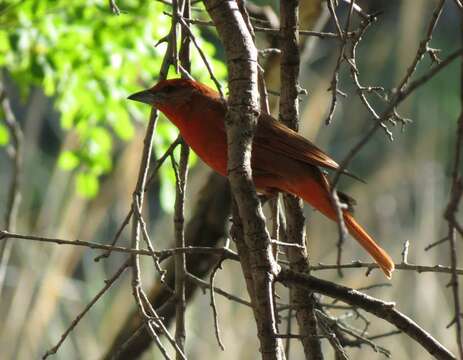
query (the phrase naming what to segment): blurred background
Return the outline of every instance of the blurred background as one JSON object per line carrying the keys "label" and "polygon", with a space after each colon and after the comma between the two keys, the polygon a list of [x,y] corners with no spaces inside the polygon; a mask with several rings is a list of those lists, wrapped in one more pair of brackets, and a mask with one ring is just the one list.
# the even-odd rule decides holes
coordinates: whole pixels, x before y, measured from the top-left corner
{"label": "blurred background", "polygon": [[[169,32],[171,6],[157,1],[120,0],[121,15],[113,15],[107,1],[19,0],[0,0],[0,62],[2,83],[24,136],[22,148],[21,200],[14,230],[19,233],[109,243],[129,210],[138,169],[149,108],[125,100],[128,95],[155,83],[166,44],[154,45]],[[460,112],[459,65],[456,61],[400,105],[400,114],[414,121],[405,127],[390,125],[394,141],[380,130],[351,163],[350,170],[366,180],[367,185],[343,178],[341,188],[357,200],[356,216],[398,263],[404,241],[410,241],[409,262],[425,265],[449,264],[447,243],[426,252],[423,248],[445,236],[448,228],[442,217],[448,198],[456,124]],[[67,327],[125,259],[117,254],[96,263],[97,250],[10,239],[11,252],[0,292],[0,351],[2,359],[37,359],[56,343]],[[350,96],[339,100],[332,124],[325,126],[331,98],[329,88],[339,49],[337,40],[304,39],[300,80],[309,95],[301,97],[301,133],[340,161],[371,125],[372,119],[355,94],[347,67],[341,68],[339,88]],[[399,82],[415,55],[437,1],[426,0],[364,1],[357,2],[367,13],[381,12],[378,21],[372,26],[358,48],[358,65],[362,85],[392,88]],[[216,345],[209,295],[197,291],[187,309],[187,353],[194,359],[254,359],[259,357],[253,313],[247,308],[216,295],[225,352]],[[446,329],[454,314],[448,275],[397,271],[388,285],[367,290],[373,296],[397,303],[399,309],[420,324],[451,350],[456,351],[453,328]],[[107,352],[134,307],[129,276],[125,273],[79,323],[54,357],[58,359],[99,359]],[[173,246],[174,172],[166,161],[150,190],[145,211],[156,250]],[[313,264],[336,262],[337,226],[306,207],[310,258]],[[459,12],[452,1],[448,1],[430,45],[441,50],[441,58],[461,46]],[[217,76],[226,87],[226,70],[223,51],[213,27],[192,27]],[[7,151],[13,143],[0,114],[0,223],[2,227],[13,166]],[[186,216],[188,222],[203,194],[209,171],[193,154],[188,182]],[[392,359],[429,359],[429,355],[407,336],[398,335],[377,341],[392,352]],[[335,27],[317,1],[301,0],[301,28],[335,31]],[[335,271],[320,271],[314,275],[357,288],[385,282],[381,273],[375,271],[367,278],[363,269],[351,269],[340,279]],[[216,285],[247,299],[238,263],[225,262],[215,281]],[[176,129],[162,116],[157,125],[154,154],[160,157],[177,135]],[[344,248],[344,261],[370,260],[351,239]],[[149,259],[142,259],[144,287],[149,290],[158,277]],[[200,81],[211,83],[197,52],[192,50],[193,75]],[[353,359],[379,359],[385,357],[365,346],[348,350]],[[268,70],[268,89],[278,92],[278,76],[269,56],[261,60]],[[261,10],[278,13],[277,1],[249,1],[256,14]],[[394,330],[383,321],[370,317],[369,335]],[[276,46],[267,34],[257,33],[258,47]],[[303,358],[302,346],[293,340],[290,359]],[[208,20],[201,3],[195,3],[193,18]],[[428,70],[432,60],[424,57],[416,73],[421,74]],[[152,346],[141,358],[160,358],[159,352]],[[365,322],[352,315],[352,325],[362,328]],[[344,20],[348,6],[340,4],[338,15]],[[119,244],[128,247],[128,234],[123,235]],[[378,109],[385,108],[380,98],[373,100]],[[333,353],[328,343],[323,341],[328,354]],[[278,97],[270,95],[272,105]],[[280,289],[283,299],[287,291]]]}

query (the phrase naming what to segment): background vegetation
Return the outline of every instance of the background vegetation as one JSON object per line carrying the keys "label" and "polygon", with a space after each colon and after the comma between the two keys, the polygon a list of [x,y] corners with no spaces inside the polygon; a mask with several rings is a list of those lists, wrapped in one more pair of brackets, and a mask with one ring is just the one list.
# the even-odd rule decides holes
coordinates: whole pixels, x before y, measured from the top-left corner
{"label": "background vegetation", "polygon": [[[16,223],[16,232],[108,243],[129,209],[142,147],[142,140],[149,109],[127,101],[127,95],[155,83],[165,49],[165,43],[155,46],[170,30],[169,6],[160,2],[131,0],[120,1],[121,14],[115,17],[106,1],[4,0],[0,2],[0,64],[2,81],[24,135],[21,200]],[[459,65],[455,62],[401,105],[401,113],[414,121],[403,129],[399,124],[393,129],[394,142],[380,131],[352,163],[351,170],[367,180],[367,185],[344,180],[342,188],[358,200],[357,216],[399,263],[401,249],[407,239],[410,243],[409,262],[430,265],[448,263],[448,248],[444,245],[425,252],[425,247],[445,236],[447,224],[442,217],[448,198],[456,123],[460,112],[459,93]],[[108,260],[94,263],[96,252],[84,249],[10,240],[14,242],[0,298],[0,352],[4,359],[36,359],[54,345],[71,321],[102,286],[104,279],[119,266],[122,257],[114,253]],[[342,158],[371,123],[370,117],[355,97],[341,98],[332,125],[324,126],[331,96],[328,90],[337,54],[336,41],[314,40],[311,49],[302,54],[301,85],[308,90],[301,107],[301,132],[338,159]],[[414,56],[434,6],[430,0],[392,1],[358,1],[367,12],[383,11],[359,49],[359,67],[366,83],[390,88],[397,82]],[[192,358],[256,358],[258,347],[252,313],[248,308],[217,298],[223,340],[227,351],[220,352],[214,337],[208,297],[198,293],[187,313],[188,338],[187,349]],[[444,288],[449,276],[434,273],[400,272],[387,285],[369,290],[373,295],[396,302],[401,310],[427,329],[450,349],[455,350],[453,329],[445,329],[454,314],[449,289]],[[125,276],[97,304],[75,329],[59,351],[57,359],[96,359],[105,352],[132,307],[130,281]],[[167,162],[149,191],[147,215],[153,240],[158,248],[169,247],[173,236],[172,214],[175,177]],[[335,263],[337,227],[307,208],[309,235],[311,239],[310,257],[313,262]],[[458,47],[458,13],[454,4],[449,1],[433,36],[432,47],[442,49],[442,57]],[[214,30],[208,27],[192,27],[220,80],[226,79],[223,53]],[[0,213],[4,213],[12,169],[8,151],[12,141],[5,125],[0,120]],[[393,359],[428,358],[420,347],[399,335],[381,340],[379,344],[391,350]],[[335,271],[316,274],[356,288],[385,282],[377,271],[365,278],[363,270],[346,270],[341,280]],[[209,170],[192,156],[188,185],[186,216],[191,216],[192,207]],[[246,297],[239,265],[227,262],[215,281],[224,288]],[[177,135],[175,128],[162,118],[157,127],[154,153],[162,154]],[[210,81],[196,52],[192,51],[193,76],[203,82]],[[368,259],[355,243],[349,241],[344,250],[344,260]],[[375,359],[385,356],[364,348],[352,351],[352,359]],[[147,287],[155,281],[153,266],[146,266],[144,280]],[[348,71],[341,73],[340,86],[346,93],[354,90],[347,85]],[[384,330],[384,324],[376,320],[368,330],[373,335]],[[206,18],[201,3],[196,3],[195,18]],[[293,359],[301,358],[302,349],[296,344],[292,349]],[[431,62],[425,58],[417,72],[426,71]],[[274,2],[261,0],[257,4],[275,6]],[[258,35],[258,44],[267,42],[265,35]],[[334,31],[333,23],[328,23],[324,30]]]}

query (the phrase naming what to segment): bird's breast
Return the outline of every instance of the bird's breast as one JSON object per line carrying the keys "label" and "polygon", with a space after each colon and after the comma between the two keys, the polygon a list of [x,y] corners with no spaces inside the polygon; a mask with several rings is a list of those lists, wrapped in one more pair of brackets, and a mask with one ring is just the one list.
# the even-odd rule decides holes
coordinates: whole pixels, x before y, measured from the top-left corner
{"label": "bird's breast", "polygon": [[182,136],[195,153],[209,166],[214,170],[223,176],[227,176],[227,143],[225,131],[217,122],[208,121],[207,119],[190,119],[189,121],[179,126],[178,127]]}

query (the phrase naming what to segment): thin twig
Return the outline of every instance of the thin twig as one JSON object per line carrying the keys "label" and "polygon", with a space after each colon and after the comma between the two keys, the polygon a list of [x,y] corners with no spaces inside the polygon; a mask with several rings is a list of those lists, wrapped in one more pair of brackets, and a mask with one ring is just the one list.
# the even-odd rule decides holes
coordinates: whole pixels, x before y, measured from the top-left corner
{"label": "thin twig", "polygon": [[396,107],[418,88],[426,83],[455,60],[463,54],[463,48],[455,51],[438,64],[434,66],[426,73],[417,79],[409,83],[409,85],[402,91],[396,93],[393,100],[389,104],[386,110],[382,114],[372,127],[349,152],[345,158],[342,161],[338,170],[337,170],[333,180],[333,187],[337,184],[341,174],[344,172],[351,161],[357,154],[370,140],[384,121],[390,117]]}
{"label": "thin twig", "polygon": [[365,344],[369,346],[376,352],[380,352],[390,358],[390,351],[376,344],[371,340],[366,337],[347,327],[343,323],[343,322],[335,318],[329,316],[319,310],[316,310],[317,316],[320,319],[332,328],[336,328],[345,333],[353,337],[358,340],[361,344]]}
{"label": "thin twig", "polygon": [[217,79],[208,60],[203,51],[199,45],[193,33],[189,27],[188,23],[181,17],[180,16],[179,20],[186,30],[188,32],[189,36],[198,52],[200,56],[208,71],[209,75],[211,79],[214,83],[222,99],[225,99],[224,96],[220,83]]}
{"label": "thin twig", "polygon": [[157,173],[160,168],[163,164],[173,153],[176,148],[180,144],[182,140],[180,135],[172,142],[168,148],[162,156],[156,160],[156,164],[150,175],[146,186],[145,191],[151,186],[157,175]]}
{"label": "thin twig", "polygon": [[[188,163],[189,149],[186,144],[181,144],[180,162],[177,170],[174,168],[176,179],[176,194],[174,220],[175,239],[177,247],[185,247],[184,224],[184,208],[186,184],[188,169]],[[175,339],[180,348],[184,351],[186,336],[185,319],[186,301],[185,286],[186,258],[185,253],[175,255],[175,286],[176,308],[176,322]]]}
{"label": "thin twig", "polygon": [[49,356],[56,354],[60,347],[67,337],[77,325],[80,321],[91,308],[106,292],[122,274],[131,264],[131,258],[128,258],[121,267],[117,270],[113,276],[105,281],[105,285],[93,298],[86,306],[76,317],[71,323],[70,325],[62,335],[60,339],[57,344],[45,353],[42,359],[45,359]]}
{"label": "thin twig", "polygon": [[12,233],[0,230],[0,242],[7,238],[13,239],[35,241],[49,243],[54,243],[60,245],[80,246],[87,247],[91,249],[113,251],[122,253],[135,254],[147,256],[154,256],[161,262],[174,255],[180,253],[214,254],[219,256],[223,255],[226,259],[230,259],[235,261],[239,261],[238,254],[231,250],[223,247],[219,248],[195,246],[187,246],[183,248],[173,248],[155,251],[156,250],[142,249],[136,249],[114,246],[79,240],[69,240],[30,235],[25,235],[16,233]]}
{"label": "thin twig", "polygon": [[210,304],[212,309],[214,321],[214,324],[215,334],[218,344],[222,351],[226,350],[225,349],[220,335],[220,329],[219,325],[218,314],[215,299],[215,293],[214,282],[215,276],[217,273],[220,268],[221,270],[221,266],[223,259],[224,258],[221,258],[212,269],[210,277]]}
{"label": "thin twig", "polygon": [[[232,294],[225,291],[224,290],[214,286],[214,292],[230,300],[249,307],[253,307],[252,306],[251,302],[250,302]],[[187,273],[187,278],[203,289],[211,289],[211,285],[207,282],[190,273]]]}
{"label": "thin twig", "polygon": [[[340,267],[344,269],[366,268],[369,272],[373,269],[379,269],[379,265],[375,263],[355,261],[347,264],[322,264],[310,266],[310,271],[329,270],[336,270]],[[436,273],[451,273],[453,269],[449,266],[436,265],[430,266],[420,265],[407,263],[396,264],[395,270],[400,270],[415,271],[419,273],[433,272]],[[463,269],[457,268],[456,270],[458,275],[463,275]]]}
{"label": "thin twig", "polygon": [[424,251],[426,251],[430,250],[436,246],[437,246],[444,243],[445,242],[449,241],[449,240],[448,236],[444,236],[443,238],[432,243],[428,245],[424,248]]}
{"label": "thin twig", "polygon": [[115,0],[109,0],[109,5],[110,9],[114,15],[120,15],[121,12],[118,6],[117,5]]}
{"label": "thin twig", "polygon": [[181,360],[186,360],[186,357],[182,350],[180,349],[173,336],[169,332],[163,321],[159,316],[156,311],[151,304],[145,292],[141,288],[141,299],[151,315],[150,319],[154,321],[155,324],[166,337],[172,346],[176,351]]}
{"label": "thin twig", "polygon": [[[133,214],[133,209],[130,209],[128,213],[121,224],[118,230],[114,236],[112,241],[111,242],[111,249],[108,249],[108,251],[98,256],[94,259],[96,263],[97,262],[99,261],[103,258],[107,258],[111,253],[111,252],[115,246],[123,231],[130,221]],[[62,243],[55,241],[55,242],[59,244],[65,244],[64,239]],[[20,238],[22,237],[17,237]]]}
{"label": "thin twig", "polygon": [[[338,88],[338,84],[340,68],[345,55],[348,39],[346,35],[349,32],[355,1],[351,1],[349,9],[348,15],[344,29],[342,29],[335,11],[333,0],[329,0],[327,3],[328,9],[336,25],[338,34],[342,40],[339,50],[339,53],[331,84],[332,99],[329,113],[325,123],[328,125],[331,121],[333,117],[337,102],[338,94],[343,94]],[[337,264],[341,264],[342,260],[342,254],[343,246],[348,235],[348,231],[344,219],[344,210],[337,193],[336,184],[334,184],[330,193],[330,198],[336,213],[336,221],[338,225],[337,258]],[[355,43],[359,41],[360,35],[354,39],[353,47],[355,47]],[[338,274],[341,278],[343,276],[341,268],[338,268]]]}
{"label": "thin twig", "polygon": [[[335,33],[329,32],[323,32],[307,30],[298,30],[298,34],[302,36],[317,37],[323,39],[328,39],[339,40],[339,35]],[[256,32],[264,33],[268,35],[274,36],[278,36],[280,32],[280,29],[277,29],[259,26],[254,25],[252,29]],[[187,18],[184,17],[183,20],[190,24],[202,26],[214,26],[214,23],[211,21],[197,19]],[[346,34],[349,37],[355,36],[353,32],[350,32]],[[165,12],[163,13],[169,16],[173,16],[170,14]]]}
{"label": "thin twig", "polygon": [[160,282],[163,283],[164,281],[164,277],[166,273],[166,271],[161,268],[160,264],[160,260],[159,256],[157,256],[153,246],[149,235],[148,232],[146,224],[138,208],[136,208],[135,211],[140,223],[142,234],[149,251],[153,260],[154,265],[156,270],[157,270],[160,275]]}
{"label": "thin twig", "polygon": [[[338,34],[329,32],[322,32],[306,30],[298,30],[298,34],[302,36],[306,36],[317,37],[323,39],[329,39],[338,40],[340,39]],[[267,28],[256,26],[254,26],[254,31],[258,32],[262,32],[267,34],[276,36],[278,35],[280,31],[279,29]],[[348,36],[353,36],[353,33],[349,33]]]}

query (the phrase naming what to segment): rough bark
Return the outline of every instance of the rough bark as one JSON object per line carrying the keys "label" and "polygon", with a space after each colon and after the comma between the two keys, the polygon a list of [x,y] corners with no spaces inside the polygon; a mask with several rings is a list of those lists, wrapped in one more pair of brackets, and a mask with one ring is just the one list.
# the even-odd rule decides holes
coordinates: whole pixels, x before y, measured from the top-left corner
{"label": "rough bark", "polygon": [[257,71],[257,52],[251,35],[235,1],[204,0],[206,7],[216,27],[225,49],[229,76],[229,91],[228,110],[225,122],[227,134],[228,148],[228,174],[233,196],[237,204],[240,219],[242,223],[245,243],[247,247],[254,286],[253,308],[256,319],[262,359],[280,359],[285,358],[281,342],[276,336],[276,325],[273,298],[273,281],[278,268],[273,256],[269,233],[266,228],[262,209],[252,181],[251,162],[251,150],[254,129],[256,125],[259,109]]}
{"label": "rough bark", "polygon": [[[300,60],[298,27],[299,29],[299,0],[280,0],[280,39],[281,61],[280,81],[281,85],[280,108],[280,120],[289,127],[297,131],[299,126],[299,76]],[[317,360],[323,359],[320,340],[317,336],[317,320],[315,314],[315,298],[310,291],[294,286],[290,290],[291,303],[296,309],[296,316],[306,359]],[[284,198],[287,222],[287,241],[301,245],[299,248],[291,247],[287,249],[291,270],[303,273],[308,273],[308,257],[306,247],[305,220],[303,213],[303,200],[285,193]]]}

